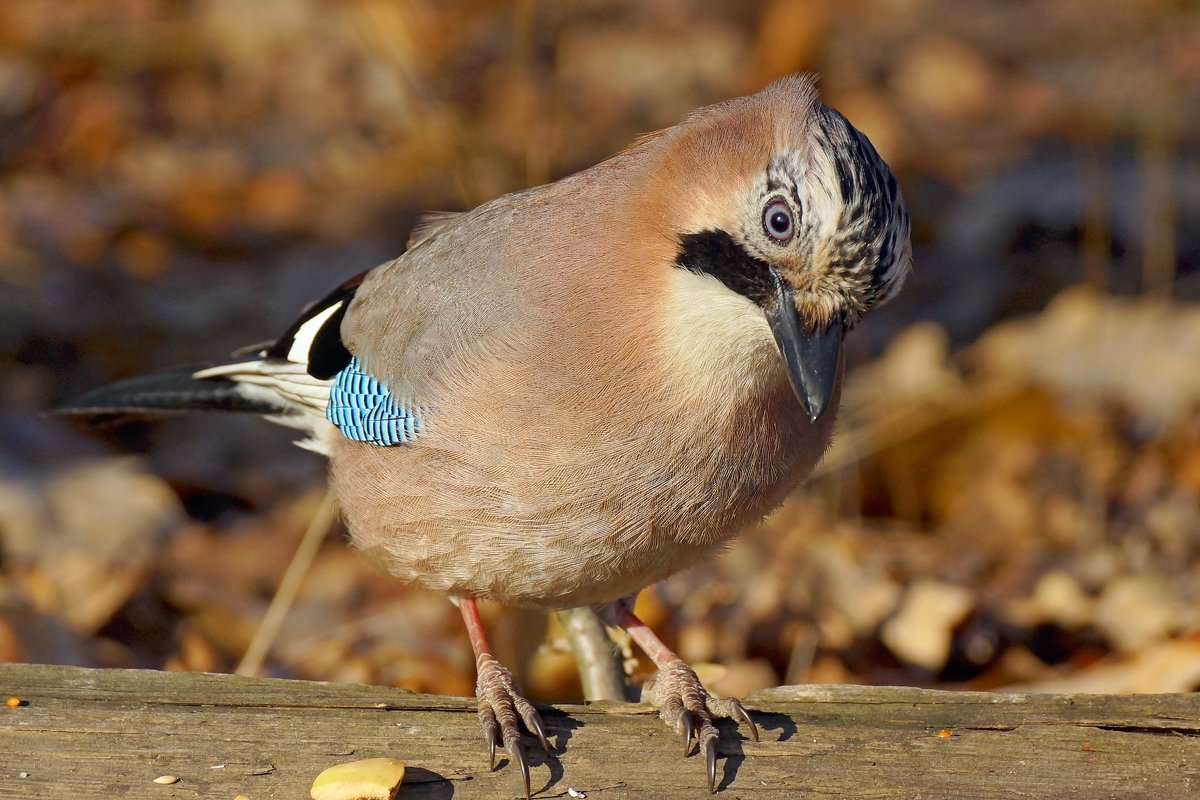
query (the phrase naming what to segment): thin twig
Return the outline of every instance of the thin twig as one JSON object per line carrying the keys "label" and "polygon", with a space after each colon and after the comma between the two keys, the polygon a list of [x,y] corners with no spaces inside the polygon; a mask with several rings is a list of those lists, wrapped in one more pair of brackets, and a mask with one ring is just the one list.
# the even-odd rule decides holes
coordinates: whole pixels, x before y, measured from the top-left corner
{"label": "thin twig", "polygon": [[274,596],[235,672],[239,675],[254,676],[258,674],[266,657],[269,652],[309,570],[319,548],[336,517],[336,502],[331,492],[326,492],[321,504],[312,518],[298,546]]}

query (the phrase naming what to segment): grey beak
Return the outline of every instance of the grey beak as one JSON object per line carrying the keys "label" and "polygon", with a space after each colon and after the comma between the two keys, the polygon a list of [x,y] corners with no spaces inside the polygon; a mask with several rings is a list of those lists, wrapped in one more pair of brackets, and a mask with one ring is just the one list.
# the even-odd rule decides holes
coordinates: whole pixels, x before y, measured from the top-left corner
{"label": "grey beak", "polygon": [[776,291],[773,309],[767,309],[768,320],[786,367],[792,387],[812,422],[817,421],[826,410],[839,371],[844,325],[836,321],[824,330],[806,332],[797,313],[793,289],[789,283],[775,273]]}

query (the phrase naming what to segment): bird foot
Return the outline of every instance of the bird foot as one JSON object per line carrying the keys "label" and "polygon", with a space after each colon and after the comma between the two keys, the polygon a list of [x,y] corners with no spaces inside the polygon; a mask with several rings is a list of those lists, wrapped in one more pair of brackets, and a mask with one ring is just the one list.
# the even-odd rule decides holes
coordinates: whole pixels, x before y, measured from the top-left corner
{"label": "bird foot", "polygon": [[684,738],[684,757],[690,753],[693,738],[705,756],[709,791],[714,794],[716,787],[716,748],[718,732],[712,721],[714,717],[726,717],[748,726],[755,742],[759,741],[758,729],[740,702],[732,698],[713,698],[703,687],[694,670],[681,660],[675,660],[662,667],[657,675],[643,686],[642,699],[658,709],[660,717]]}
{"label": "bird foot", "polygon": [[548,756],[551,752],[542,721],[534,706],[519,693],[512,673],[491,655],[484,653],[477,658],[477,688],[478,712],[489,748],[490,769],[495,770],[497,744],[501,745],[508,753],[521,772],[526,798],[530,797],[530,778],[529,767],[522,746],[518,719],[536,736]]}

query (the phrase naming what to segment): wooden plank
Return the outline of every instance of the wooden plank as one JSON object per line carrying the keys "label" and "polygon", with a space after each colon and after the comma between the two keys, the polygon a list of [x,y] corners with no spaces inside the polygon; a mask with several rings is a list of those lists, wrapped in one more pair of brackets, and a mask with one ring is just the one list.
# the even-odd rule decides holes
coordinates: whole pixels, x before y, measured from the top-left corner
{"label": "wooden plank", "polygon": [[[487,772],[486,753],[472,699],[420,695],[387,688],[213,675],[0,664],[0,695],[18,694],[26,703],[18,708],[0,708],[0,798],[157,798],[304,799],[317,772],[340,761],[380,756],[402,759],[410,765],[399,798],[508,798],[521,796],[515,769]],[[723,722],[718,773],[722,795],[729,798],[1087,798],[1200,798],[1200,695],[1080,696],[936,692],[909,688],[818,686],[782,687],[746,698],[764,738],[757,744],[741,737],[732,724]],[[564,797],[572,787],[592,798],[672,798],[705,796],[702,761],[680,758],[680,741],[645,706],[603,703],[555,705],[543,712],[557,755],[549,760],[530,747],[536,797]],[[155,785],[151,780],[166,773],[181,778],[174,786]]]}

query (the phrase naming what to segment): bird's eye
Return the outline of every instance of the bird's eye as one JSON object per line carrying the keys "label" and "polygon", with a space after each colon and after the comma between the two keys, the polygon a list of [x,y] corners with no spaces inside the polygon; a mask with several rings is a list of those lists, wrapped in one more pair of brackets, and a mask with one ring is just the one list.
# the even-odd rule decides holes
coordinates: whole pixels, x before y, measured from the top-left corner
{"label": "bird's eye", "polygon": [[768,202],[764,209],[762,218],[764,231],[774,241],[781,244],[785,244],[791,240],[795,228],[792,209],[781,197],[775,197]]}

